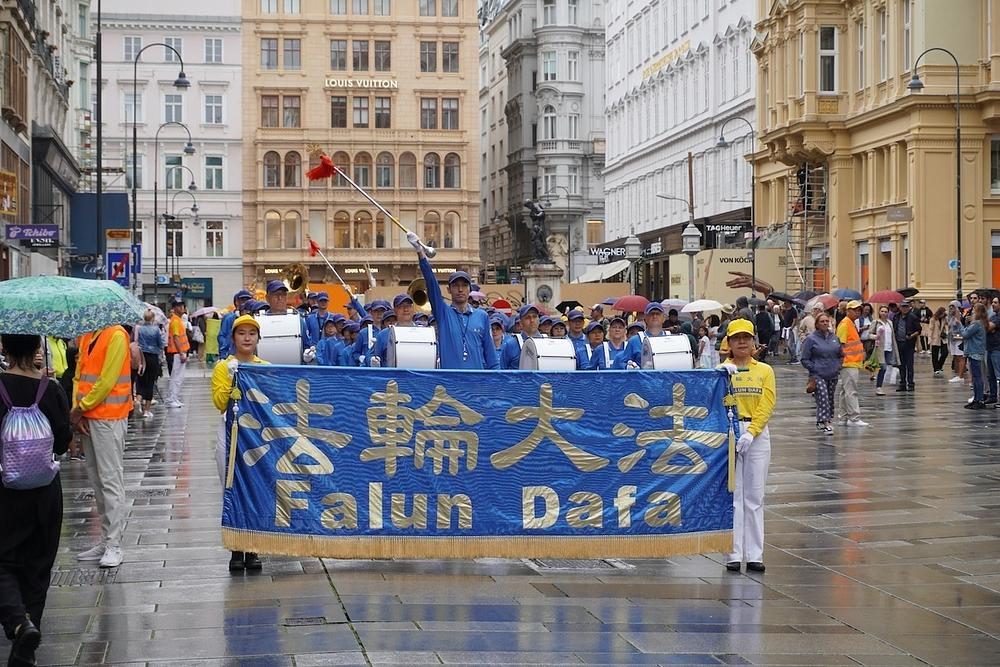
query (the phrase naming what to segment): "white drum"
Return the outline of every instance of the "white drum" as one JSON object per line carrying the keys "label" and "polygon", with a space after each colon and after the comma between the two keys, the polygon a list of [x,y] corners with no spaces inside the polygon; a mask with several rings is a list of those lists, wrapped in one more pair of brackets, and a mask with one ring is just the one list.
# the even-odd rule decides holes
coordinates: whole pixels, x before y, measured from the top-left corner
{"label": "white drum", "polygon": [[574,343],[567,338],[526,338],[522,346],[519,364],[519,370],[564,371],[571,371],[576,370],[576,357]]}
{"label": "white drum", "polygon": [[685,334],[670,334],[656,337],[644,336],[642,349],[641,368],[659,370],[690,370],[694,368],[693,357],[690,344],[690,340]]}
{"label": "white drum", "polygon": [[403,327],[395,326],[390,328],[389,339],[386,354],[386,365],[390,367],[420,369],[435,369],[437,364],[437,350],[436,333],[434,327]]}
{"label": "white drum", "polygon": [[258,315],[257,319],[260,325],[260,339],[257,350],[257,355],[272,364],[301,365],[302,346],[300,316],[294,313],[280,315]]}

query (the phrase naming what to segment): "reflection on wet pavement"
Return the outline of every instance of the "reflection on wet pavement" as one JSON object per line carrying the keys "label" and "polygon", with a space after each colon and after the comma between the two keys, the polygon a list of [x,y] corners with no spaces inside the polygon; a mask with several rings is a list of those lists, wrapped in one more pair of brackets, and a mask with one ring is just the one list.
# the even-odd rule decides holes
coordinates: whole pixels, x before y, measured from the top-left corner
{"label": "reflection on wet pavement", "polygon": [[342,561],[266,557],[262,574],[231,576],[218,538],[220,491],[213,458],[216,416],[210,405],[207,380],[198,369],[187,378],[187,407],[169,412],[157,405],[155,420],[130,422],[125,477],[131,501],[123,566],[100,578],[72,558],[98,538],[99,528],[82,463],[63,463],[66,510],[62,543],[46,614],[39,664],[255,665],[440,664],[638,664],[967,665],[1000,663],[1000,458],[997,435],[1000,411],[962,411],[966,391],[930,375],[927,363],[918,366],[918,393],[876,399],[864,382],[862,407],[871,428],[817,436],[801,370],[777,366],[781,408],[772,424],[774,450],[767,495],[765,575],[725,573],[719,555],[629,561],[551,568],[530,561]]}

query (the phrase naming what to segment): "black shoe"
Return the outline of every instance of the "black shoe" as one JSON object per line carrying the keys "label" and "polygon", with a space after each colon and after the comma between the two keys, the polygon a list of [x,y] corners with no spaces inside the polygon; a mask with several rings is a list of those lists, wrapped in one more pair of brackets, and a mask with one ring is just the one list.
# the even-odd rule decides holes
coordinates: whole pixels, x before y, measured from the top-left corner
{"label": "black shoe", "polygon": [[244,564],[247,571],[254,571],[258,572],[262,570],[262,563],[256,553],[246,552],[244,559]]}
{"label": "black shoe", "polygon": [[963,406],[965,409],[978,410],[987,409],[984,403],[977,401],[972,401],[974,402],[967,403]]}
{"label": "black shoe", "polygon": [[996,405],[997,403],[997,398],[993,397],[994,398],[987,398],[984,402],[984,404],[989,405]]}
{"label": "black shoe", "polygon": [[241,572],[245,569],[244,552],[234,551],[229,562],[229,572]]}
{"label": "black shoe", "polygon": [[909,390],[905,387],[901,386],[896,388],[896,392],[906,392]]}
{"label": "black shoe", "polygon": [[761,573],[765,572],[765,566],[763,562],[747,562],[747,571],[759,572]]}
{"label": "black shoe", "polygon": [[30,619],[26,618],[16,633],[12,643],[10,655],[8,661],[8,666],[35,665],[35,652],[41,643],[41,633]]}
{"label": "black shoe", "polygon": [[725,567],[728,571],[735,572],[739,572],[741,568],[741,562],[737,561],[727,562]]}

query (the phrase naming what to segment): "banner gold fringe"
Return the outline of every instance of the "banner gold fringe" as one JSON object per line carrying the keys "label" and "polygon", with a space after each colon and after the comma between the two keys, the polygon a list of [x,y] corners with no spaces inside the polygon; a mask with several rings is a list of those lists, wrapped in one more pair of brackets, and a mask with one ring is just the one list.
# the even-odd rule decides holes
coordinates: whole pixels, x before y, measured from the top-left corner
{"label": "banner gold fringe", "polygon": [[655,558],[706,553],[728,553],[732,548],[732,530],[672,535],[649,536],[551,537],[536,536],[466,537],[335,537],[285,534],[222,527],[222,542],[227,550],[292,556],[352,559],[411,559],[428,558],[445,559],[502,558]]}

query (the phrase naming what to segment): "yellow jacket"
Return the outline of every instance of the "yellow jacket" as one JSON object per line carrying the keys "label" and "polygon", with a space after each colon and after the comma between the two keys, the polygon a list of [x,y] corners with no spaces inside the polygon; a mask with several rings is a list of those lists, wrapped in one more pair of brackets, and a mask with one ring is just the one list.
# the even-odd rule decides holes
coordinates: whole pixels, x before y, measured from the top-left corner
{"label": "yellow jacket", "polygon": [[[238,400],[241,396],[239,391],[234,384],[232,375],[228,367],[228,361],[237,359],[233,354],[225,359],[218,361],[214,368],[211,380],[211,388],[213,404],[221,412],[225,412],[228,406],[229,400]],[[252,363],[267,364],[268,362],[254,355]]]}
{"label": "yellow jacket", "polygon": [[761,433],[769,421],[776,403],[776,384],[773,370],[768,364],[751,359],[746,371],[742,371],[732,375],[731,379],[738,412],[741,419],[752,418],[747,429],[755,438]]}

